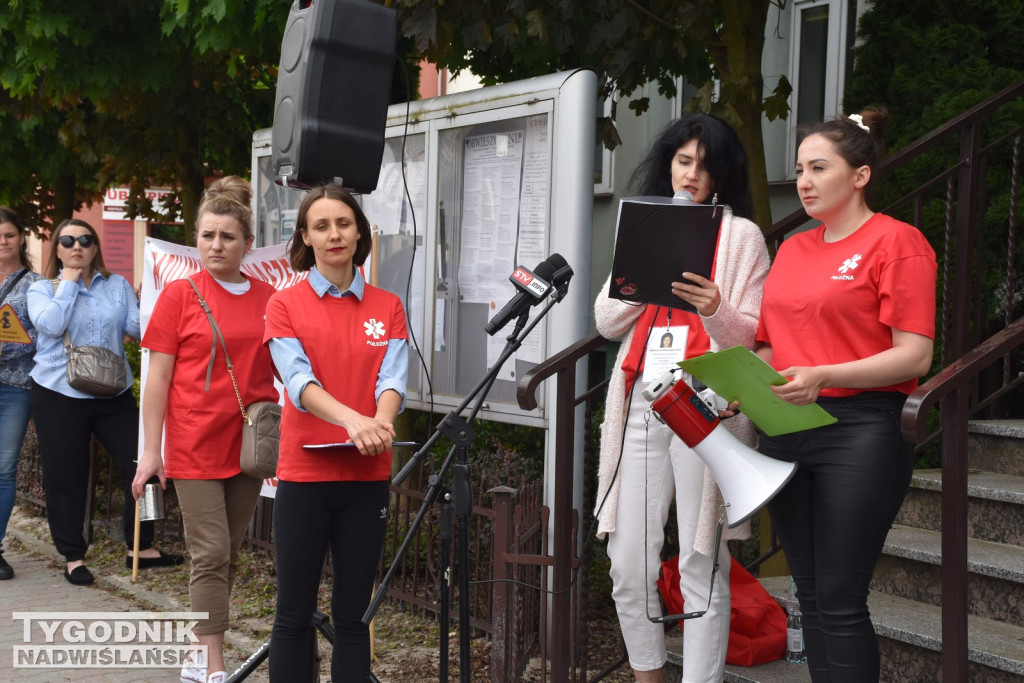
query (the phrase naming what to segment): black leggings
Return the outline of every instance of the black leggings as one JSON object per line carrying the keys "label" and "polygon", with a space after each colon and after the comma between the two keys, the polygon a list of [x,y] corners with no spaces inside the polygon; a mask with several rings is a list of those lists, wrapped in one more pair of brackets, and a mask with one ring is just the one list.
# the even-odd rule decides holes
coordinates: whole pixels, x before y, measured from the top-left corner
{"label": "black leggings", "polygon": [[[84,532],[86,503],[89,479],[90,435],[94,435],[118,466],[122,476],[123,507],[122,526],[125,543],[129,549],[133,548],[135,503],[131,488],[136,469],[139,423],[138,407],[131,390],[110,398],[71,398],[33,382],[31,389],[32,412],[38,438],[43,470],[47,520],[56,549],[69,562],[85,559],[87,544]],[[152,547],[154,535],[154,522],[142,522],[140,526],[140,550]]]}
{"label": "black leggings", "polygon": [[335,632],[331,668],[333,682],[366,682],[370,672],[369,626],[361,622],[372,596],[373,584],[383,545],[389,498],[389,481],[355,481],[303,483],[280,481],[275,495],[274,516],[275,557],[278,583],[277,609],[271,638],[269,672],[272,681],[310,681],[311,620],[316,609],[322,568],[328,546],[331,550],[334,574],[332,585],[331,614]]}
{"label": "black leggings", "polygon": [[849,398],[820,398],[817,403],[839,420],[835,425],[777,437],[761,435],[759,451],[781,460],[799,463],[794,479],[767,505],[796,583],[811,677],[814,682],[872,682],[880,679],[879,649],[867,607],[869,585],[888,532],[908,489],[913,467],[913,447],[900,437],[899,419],[906,395],[890,392],[866,392]]}

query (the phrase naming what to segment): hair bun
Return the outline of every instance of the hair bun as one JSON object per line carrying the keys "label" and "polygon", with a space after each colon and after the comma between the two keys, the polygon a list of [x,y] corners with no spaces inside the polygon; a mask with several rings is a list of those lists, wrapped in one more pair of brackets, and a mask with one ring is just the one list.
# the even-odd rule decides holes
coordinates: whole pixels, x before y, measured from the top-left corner
{"label": "hair bun", "polygon": [[884,107],[879,107],[871,106],[864,108],[861,112],[861,116],[864,123],[870,130],[869,134],[879,145],[880,149],[885,150],[883,142],[885,129],[889,114],[888,110]]}
{"label": "hair bun", "polygon": [[253,219],[251,207],[252,191],[250,184],[245,180],[237,176],[226,176],[212,182],[204,191],[197,213],[197,222],[207,212],[216,215],[229,215],[237,219],[242,226],[243,234],[246,239],[253,237],[252,227]]}
{"label": "hair bun", "polygon": [[237,176],[226,176],[216,180],[207,187],[204,192],[206,201],[222,200],[233,201],[246,206],[250,205],[252,197],[252,189],[248,182]]}

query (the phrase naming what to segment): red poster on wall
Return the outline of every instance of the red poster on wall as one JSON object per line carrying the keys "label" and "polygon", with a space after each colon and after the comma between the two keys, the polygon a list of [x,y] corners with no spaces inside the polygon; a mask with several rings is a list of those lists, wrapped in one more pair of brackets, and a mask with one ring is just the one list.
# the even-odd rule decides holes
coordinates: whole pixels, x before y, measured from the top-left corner
{"label": "red poster on wall", "polygon": [[103,220],[103,239],[102,246],[104,262],[108,270],[123,276],[135,287],[134,276],[134,225],[132,221],[120,220]]}
{"label": "red poster on wall", "polygon": [[[103,227],[102,245],[105,264],[108,269],[123,276],[136,288],[137,284],[134,280],[135,264],[135,222],[128,219],[126,213],[126,203],[130,196],[130,188],[122,186],[108,188],[104,196],[102,209]],[[165,188],[152,188],[145,191],[146,196],[158,209],[171,191]]]}

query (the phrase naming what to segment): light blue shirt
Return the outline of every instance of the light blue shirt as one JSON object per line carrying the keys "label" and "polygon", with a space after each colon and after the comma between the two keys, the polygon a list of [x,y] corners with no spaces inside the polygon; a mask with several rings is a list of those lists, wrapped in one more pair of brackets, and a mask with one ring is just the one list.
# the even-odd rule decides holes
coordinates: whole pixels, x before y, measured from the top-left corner
{"label": "light blue shirt", "polygon": [[[292,337],[276,337],[268,341],[273,360],[293,404],[298,410],[306,412],[300,401],[301,393],[310,382],[323,388],[312,371],[311,364],[299,339]],[[375,389],[375,399],[379,400],[381,394],[388,389],[396,391],[403,398],[399,411],[404,410],[408,367],[408,349],[406,339],[390,339],[379,371]],[[306,281],[320,298],[326,295],[337,297],[354,296],[362,302],[366,282],[357,268],[351,286],[343,292],[323,276],[314,265]],[[306,286],[303,282],[294,286]]]}
{"label": "light blue shirt", "polygon": [[[73,346],[101,346],[124,357],[124,336],[140,337],[139,302],[129,282],[122,276],[115,274],[106,277],[96,271],[87,289],[80,279],[74,282],[61,280],[55,294],[51,280],[42,280],[32,284],[27,294],[29,316],[38,334],[34,367],[30,375],[37,384],[72,398],[96,398],[72,388],[66,382],[67,355],[64,349],[63,334],[67,329]],[[127,390],[132,384],[132,374],[126,358]]]}

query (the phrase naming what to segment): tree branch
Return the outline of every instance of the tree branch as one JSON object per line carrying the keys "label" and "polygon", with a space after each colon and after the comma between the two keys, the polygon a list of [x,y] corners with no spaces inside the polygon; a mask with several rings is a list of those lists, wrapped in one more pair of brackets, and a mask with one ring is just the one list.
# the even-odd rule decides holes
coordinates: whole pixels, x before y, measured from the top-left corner
{"label": "tree branch", "polygon": [[649,10],[641,5],[635,0],[626,0],[627,4],[632,6],[640,12],[651,19],[655,22],[664,26],[674,32],[678,32],[678,27],[671,24],[660,17],[654,14]]}

